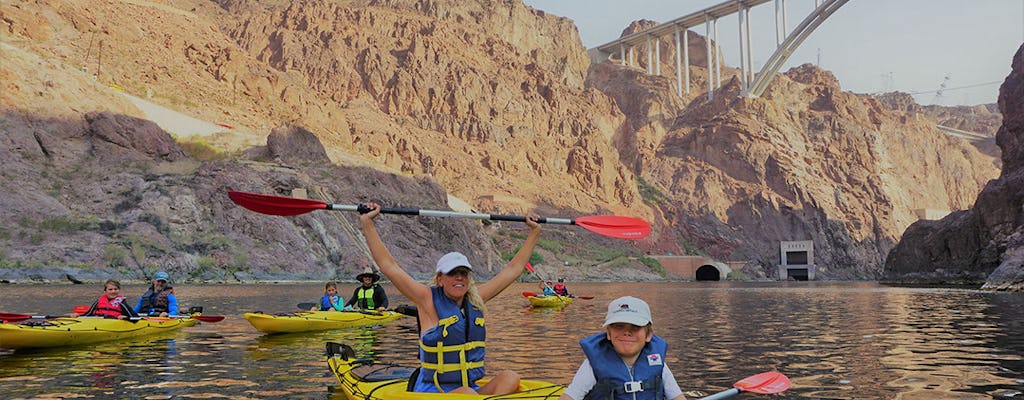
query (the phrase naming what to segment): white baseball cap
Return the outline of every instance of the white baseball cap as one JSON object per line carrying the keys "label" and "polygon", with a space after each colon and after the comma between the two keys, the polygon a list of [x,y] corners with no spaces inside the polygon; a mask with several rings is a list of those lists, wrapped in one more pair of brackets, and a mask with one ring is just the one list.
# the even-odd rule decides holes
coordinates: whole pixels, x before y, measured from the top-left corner
{"label": "white baseball cap", "polygon": [[467,257],[461,253],[457,252],[450,252],[441,257],[438,261],[436,271],[439,273],[446,274],[459,267],[463,267],[472,270],[472,268]]}
{"label": "white baseball cap", "polygon": [[605,322],[603,326],[606,327],[614,323],[627,323],[638,326],[645,326],[652,323],[651,313],[648,304],[643,300],[630,296],[626,296],[615,299],[609,303]]}

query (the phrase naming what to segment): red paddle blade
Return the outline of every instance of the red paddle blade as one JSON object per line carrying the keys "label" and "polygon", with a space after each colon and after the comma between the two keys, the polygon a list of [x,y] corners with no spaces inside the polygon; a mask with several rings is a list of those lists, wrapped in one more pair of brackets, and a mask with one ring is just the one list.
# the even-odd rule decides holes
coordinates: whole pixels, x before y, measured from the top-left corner
{"label": "red paddle blade", "polygon": [[535,272],[531,264],[532,263],[527,262],[525,265],[525,269],[526,269],[532,273]]}
{"label": "red paddle blade", "polygon": [[650,225],[646,222],[637,218],[618,216],[601,215],[599,216],[588,216],[580,217],[575,219],[575,224],[580,226],[590,231],[606,236],[623,239],[641,239],[648,236],[651,231]]}
{"label": "red paddle blade", "polygon": [[532,292],[527,292],[525,291],[521,294],[525,297],[536,297],[537,295],[536,293]]}
{"label": "red paddle blade", "polygon": [[197,320],[205,322],[219,322],[223,320],[225,316],[207,316],[193,315],[191,317]]}
{"label": "red paddle blade", "polygon": [[21,314],[4,313],[0,313],[0,321],[10,322],[14,322],[23,321],[31,318],[33,316]]}
{"label": "red paddle blade", "polygon": [[327,203],[321,201],[280,196],[268,195],[229,190],[228,195],[236,204],[253,211],[264,214],[283,216],[290,216],[303,214],[315,210],[327,208]]}
{"label": "red paddle blade", "polygon": [[762,373],[745,378],[735,383],[734,387],[741,390],[761,394],[773,394],[780,393],[786,390],[790,387],[791,383],[788,377],[781,373],[774,371]]}
{"label": "red paddle blade", "polygon": [[586,300],[591,300],[595,298],[592,296],[576,296],[576,298]]}

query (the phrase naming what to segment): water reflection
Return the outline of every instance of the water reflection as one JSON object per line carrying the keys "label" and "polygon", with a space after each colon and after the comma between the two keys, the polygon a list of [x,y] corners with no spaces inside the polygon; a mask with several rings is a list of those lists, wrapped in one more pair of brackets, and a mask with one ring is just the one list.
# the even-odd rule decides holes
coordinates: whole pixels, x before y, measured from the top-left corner
{"label": "water reflection", "polygon": [[[730,387],[735,380],[767,370],[779,370],[790,376],[794,387],[778,399],[983,399],[1015,397],[1024,390],[1024,337],[1024,296],[963,290],[894,288],[870,283],[574,283],[573,292],[597,298],[590,300],[579,299],[564,309],[531,310],[519,292],[535,288],[531,283],[514,286],[488,304],[488,370],[513,369],[524,377],[568,384],[583,357],[577,341],[601,329],[607,301],[626,294],[647,299],[654,313],[655,331],[669,342],[668,362],[685,392],[709,394]],[[407,365],[414,363],[417,352],[415,319],[405,318],[381,326],[269,336],[256,331],[239,315],[249,311],[291,311],[295,303],[312,301],[322,290],[322,283],[283,285],[175,285],[184,306],[202,305],[208,315],[227,315],[223,322],[203,324],[158,337],[48,350],[20,351],[0,356],[0,391],[4,398],[70,397],[95,398],[341,398],[328,389],[336,384],[324,363],[324,342],[335,341],[353,345],[360,357]],[[39,285],[6,285],[0,292],[0,312],[66,313],[72,305],[93,300],[95,288],[87,285],[61,287],[71,305],[37,297]],[[394,289],[393,304],[409,304]],[[126,286],[125,294],[141,293],[145,288]]]}

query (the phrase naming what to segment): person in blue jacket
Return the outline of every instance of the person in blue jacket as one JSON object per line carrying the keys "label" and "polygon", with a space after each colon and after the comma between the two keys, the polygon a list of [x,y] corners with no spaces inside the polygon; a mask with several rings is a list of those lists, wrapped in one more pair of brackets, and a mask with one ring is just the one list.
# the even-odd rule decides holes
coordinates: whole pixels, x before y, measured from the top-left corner
{"label": "person in blue jacket", "polygon": [[521,276],[537,242],[541,231],[538,215],[530,215],[525,222],[530,230],[524,243],[504,268],[488,281],[478,284],[474,280],[474,270],[466,256],[458,252],[448,252],[437,261],[434,277],[435,286],[428,286],[416,280],[398,264],[384,244],[372,220],[380,214],[379,204],[363,204],[369,211],[360,216],[360,227],[373,259],[380,270],[406,298],[415,303],[420,323],[420,367],[411,379],[413,392],[459,393],[493,395],[502,395],[518,391],[520,377],[516,372],[508,370],[499,373],[483,386],[476,384],[485,374],[484,362],[486,331],[484,322],[485,302],[495,297]]}
{"label": "person in blue jacket", "polygon": [[337,293],[337,286],[335,282],[331,281],[325,284],[325,293],[322,297],[320,302],[319,311],[328,311],[332,310],[339,311],[344,311],[344,301],[342,296]]}
{"label": "person in blue jacket", "polygon": [[169,276],[167,272],[159,271],[153,275],[152,283],[150,287],[139,299],[133,310],[140,315],[168,317],[169,316],[177,316],[179,310],[178,301],[173,292],[173,287],[169,285]]}
{"label": "person in blue jacket", "polygon": [[681,400],[685,398],[666,362],[667,343],[653,333],[653,322],[648,304],[642,300],[628,295],[616,299],[609,303],[604,325],[605,331],[590,336],[581,340],[580,344],[586,356],[570,384],[558,399],[563,400],[610,400],[614,399],[633,400],[659,400],[664,399]]}

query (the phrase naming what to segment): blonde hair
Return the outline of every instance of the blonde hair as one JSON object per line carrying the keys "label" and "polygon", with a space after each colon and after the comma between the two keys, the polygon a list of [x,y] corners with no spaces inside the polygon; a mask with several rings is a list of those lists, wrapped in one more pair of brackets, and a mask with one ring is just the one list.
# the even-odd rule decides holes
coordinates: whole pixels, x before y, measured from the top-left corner
{"label": "blonde hair", "polygon": [[331,281],[330,281],[325,284],[325,290],[332,288],[333,288],[337,290],[337,286],[335,282]]}
{"label": "blonde hair", "polygon": [[[470,271],[468,278],[468,286],[466,295],[466,299],[476,308],[482,312],[480,313],[486,313],[486,307],[472,277],[472,272]],[[433,279],[435,286],[439,286],[439,279],[442,273],[438,272]]]}

